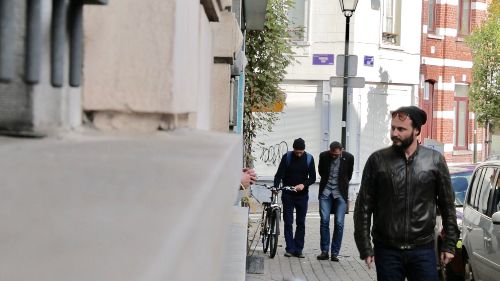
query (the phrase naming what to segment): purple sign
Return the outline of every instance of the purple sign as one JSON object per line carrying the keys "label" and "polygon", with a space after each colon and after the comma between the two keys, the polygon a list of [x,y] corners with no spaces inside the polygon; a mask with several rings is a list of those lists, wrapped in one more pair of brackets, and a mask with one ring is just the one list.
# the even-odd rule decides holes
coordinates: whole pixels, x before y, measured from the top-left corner
{"label": "purple sign", "polygon": [[332,54],[313,54],[313,65],[333,65],[334,63],[334,55]]}
{"label": "purple sign", "polygon": [[374,57],[372,56],[364,56],[364,64],[365,66],[369,66],[373,67],[374,65]]}

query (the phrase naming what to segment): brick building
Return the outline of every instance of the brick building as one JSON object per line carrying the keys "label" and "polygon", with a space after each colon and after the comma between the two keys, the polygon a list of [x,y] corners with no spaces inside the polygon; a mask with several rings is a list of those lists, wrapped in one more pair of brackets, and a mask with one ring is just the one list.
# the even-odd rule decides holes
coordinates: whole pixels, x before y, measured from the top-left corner
{"label": "brick building", "polygon": [[489,0],[424,0],[422,18],[421,63],[421,83],[419,93],[419,103],[429,116],[427,124],[422,128],[422,141],[427,138],[436,140],[444,144],[444,153],[448,162],[472,162],[474,155],[474,141],[476,138],[477,158],[478,162],[484,158],[484,149],[485,131],[481,128],[475,129],[475,115],[469,108],[468,92],[472,79],[472,54],[465,41],[467,35],[486,18]]}

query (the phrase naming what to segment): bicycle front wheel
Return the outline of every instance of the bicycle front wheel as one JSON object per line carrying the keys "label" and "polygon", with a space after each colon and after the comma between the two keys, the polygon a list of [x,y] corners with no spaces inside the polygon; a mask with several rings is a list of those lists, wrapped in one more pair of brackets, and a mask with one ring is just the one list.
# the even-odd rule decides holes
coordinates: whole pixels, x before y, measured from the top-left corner
{"label": "bicycle front wheel", "polygon": [[271,227],[271,232],[269,237],[270,247],[270,256],[272,259],[276,255],[278,243],[279,234],[279,230],[280,216],[281,214],[279,209],[275,209],[272,214]]}
{"label": "bicycle front wheel", "polygon": [[271,231],[271,218],[272,216],[270,211],[268,210],[264,210],[263,213],[263,223],[261,231],[262,240],[263,252],[266,253],[269,247],[270,241],[269,239]]}

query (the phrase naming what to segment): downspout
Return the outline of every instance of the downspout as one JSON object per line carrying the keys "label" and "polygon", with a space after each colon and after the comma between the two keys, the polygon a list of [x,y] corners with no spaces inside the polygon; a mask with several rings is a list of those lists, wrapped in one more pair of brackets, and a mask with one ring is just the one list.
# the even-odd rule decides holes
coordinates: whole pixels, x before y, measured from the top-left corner
{"label": "downspout", "polygon": [[16,44],[15,35],[15,0],[0,0],[0,82],[9,82],[13,79],[15,66],[14,62],[15,56],[15,42]]}

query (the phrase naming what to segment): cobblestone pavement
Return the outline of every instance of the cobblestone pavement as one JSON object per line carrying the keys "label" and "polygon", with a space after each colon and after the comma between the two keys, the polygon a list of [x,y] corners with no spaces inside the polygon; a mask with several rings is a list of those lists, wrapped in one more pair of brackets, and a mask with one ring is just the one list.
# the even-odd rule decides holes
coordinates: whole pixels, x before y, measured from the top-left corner
{"label": "cobblestone pavement", "polygon": [[[250,242],[255,233],[254,241],[251,246],[250,254],[264,257],[264,274],[246,274],[246,281],[306,281],[362,280],[376,280],[376,273],[375,269],[368,269],[364,262],[359,258],[353,235],[353,217],[351,212],[345,217],[345,221],[343,241],[339,257],[340,262],[324,261],[320,261],[315,258],[320,252],[320,234],[319,230],[320,224],[320,220],[317,203],[310,203],[308,214],[306,220],[306,227],[305,246],[303,251],[305,258],[301,259],[294,257],[289,258],[284,257],[285,249],[284,235],[280,235],[278,243],[278,248],[276,256],[272,260],[268,254],[263,254],[261,244],[256,242],[259,238],[259,234],[257,229],[260,216],[255,209],[255,213],[250,215],[250,223],[249,236]],[[333,232],[333,217],[332,215],[330,231]],[[351,211],[354,204],[350,202]],[[281,229],[283,229],[283,225],[281,221]]]}

